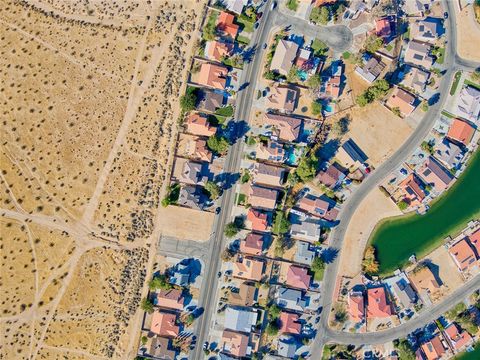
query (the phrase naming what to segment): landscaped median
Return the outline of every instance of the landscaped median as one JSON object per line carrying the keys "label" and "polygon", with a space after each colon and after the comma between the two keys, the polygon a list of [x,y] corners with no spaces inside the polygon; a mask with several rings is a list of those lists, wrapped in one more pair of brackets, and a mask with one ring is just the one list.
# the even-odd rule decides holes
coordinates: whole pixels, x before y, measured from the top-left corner
{"label": "landscaped median", "polygon": [[414,254],[418,259],[424,256],[443,243],[446,236],[454,235],[466,226],[467,222],[480,216],[480,186],[478,186],[478,180],[480,176],[480,156],[478,151],[471,159],[464,173],[448,192],[433,202],[429,211],[424,215],[412,214],[404,216],[386,219],[377,225],[368,243],[376,248],[376,257],[379,263],[379,275],[387,275],[407,264],[410,256]]}

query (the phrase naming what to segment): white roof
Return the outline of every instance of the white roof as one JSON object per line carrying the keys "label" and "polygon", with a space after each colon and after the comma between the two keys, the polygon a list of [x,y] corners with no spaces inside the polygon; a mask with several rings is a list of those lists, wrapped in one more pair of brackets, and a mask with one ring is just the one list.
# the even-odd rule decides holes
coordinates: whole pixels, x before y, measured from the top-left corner
{"label": "white roof", "polygon": [[253,310],[245,309],[240,309],[229,307],[226,308],[225,315],[225,322],[224,324],[225,328],[242,332],[250,333],[252,328],[256,324],[257,318],[257,312]]}

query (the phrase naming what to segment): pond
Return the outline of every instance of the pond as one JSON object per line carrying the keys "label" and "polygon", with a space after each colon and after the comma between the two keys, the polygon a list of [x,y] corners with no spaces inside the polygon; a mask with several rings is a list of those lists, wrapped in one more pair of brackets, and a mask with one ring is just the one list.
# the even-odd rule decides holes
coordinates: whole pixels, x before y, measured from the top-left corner
{"label": "pond", "polygon": [[378,223],[368,242],[375,246],[380,267],[379,271],[380,275],[386,275],[391,273],[396,269],[405,265],[411,255],[415,254],[418,259],[424,256],[440,245],[448,235],[454,235],[463,229],[469,221],[480,216],[480,188],[479,184],[480,172],[480,156],[478,151],[471,159],[465,171],[453,186],[441,197],[433,202],[429,211],[424,215],[413,214],[387,219]]}

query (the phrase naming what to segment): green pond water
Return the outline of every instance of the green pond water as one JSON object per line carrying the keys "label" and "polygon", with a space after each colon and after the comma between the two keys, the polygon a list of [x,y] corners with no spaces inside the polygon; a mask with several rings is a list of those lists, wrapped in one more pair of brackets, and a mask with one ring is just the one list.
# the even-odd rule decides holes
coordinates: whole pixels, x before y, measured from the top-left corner
{"label": "green pond water", "polygon": [[474,351],[470,352],[465,352],[455,357],[455,360],[476,360],[480,359],[480,345],[478,342],[475,346]]}
{"label": "green pond water", "polygon": [[433,202],[429,211],[423,215],[414,214],[388,219],[378,224],[370,239],[370,243],[375,246],[380,267],[379,275],[386,275],[405,265],[411,255],[415,253],[417,260],[440,245],[445,237],[449,235],[454,235],[466,226],[467,222],[480,216],[480,154],[478,150],[471,159],[465,171],[453,186],[442,196]]}

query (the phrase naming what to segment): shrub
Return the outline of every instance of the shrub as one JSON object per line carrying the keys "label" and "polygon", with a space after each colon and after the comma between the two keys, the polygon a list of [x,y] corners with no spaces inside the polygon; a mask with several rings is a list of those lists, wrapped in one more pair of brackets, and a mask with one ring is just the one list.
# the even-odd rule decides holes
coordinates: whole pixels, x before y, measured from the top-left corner
{"label": "shrub", "polygon": [[362,262],[362,269],[366,274],[371,275],[378,273],[379,267],[379,265],[376,259],[375,254],[375,249],[373,246],[369,245],[366,249],[365,251],[364,258]]}
{"label": "shrub", "polygon": [[229,105],[228,106],[220,108],[215,111],[215,114],[226,117],[230,117],[233,116],[234,112],[233,106]]}
{"label": "shrub", "polygon": [[274,322],[269,322],[265,330],[265,333],[269,336],[275,336],[278,334],[279,330],[278,322],[276,321]]}
{"label": "shrub", "polygon": [[288,0],[286,4],[286,6],[289,10],[294,11],[296,11],[298,7],[298,1],[296,0]]}
{"label": "shrub", "polygon": [[193,87],[187,87],[186,94],[181,97],[180,101],[180,105],[183,112],[187,112],[192,110],[196,108],[195,107],[197,100],[197,89]]}
{"label": "shrub", "polygon": [[370,53],[374,53],[380,49],[383,45],[383,39],[374,34],[373,34],[366,38],[366,40],[364,46],[366,51]]}
{"label": "shrub", "polygon": [[318,39],[315,38],[312,43],[311,47],[314,52],[314,55],[319,56],[325,56],[329,49],[327,45],[322,41]]}
{"label": "shrub", "polygon": [[408,207],[408,203],[404,200],[402,200],[397,203],[398,208],[402,211],[406,210]]}
{"label": "shrub", "polygon": [[332,127],[332,131],[338,136],[342,136],[343,135],[347,132],[349,127],[350,121],[349,117],[343,117],[338,120],[338,121],[334,123]]}
{"label": "shrub", "polygon": [[213,200],[217,199],[220,195],[221,191],[220,187],[214,182],[212,181],[207,181],[204,186],[205,191],[208,193],[210,199]]}
{"label": "shrub", "polygon": [[207,147],[213,152],[217,154],[224,155],[228,150],[229,144],[225,137],[216,135],[213,135],[208,138],[207,143]]}
{"label": "shrub", "polygon": [[310,155],[312,156],[303,156],[300,160],[297,168],[295,171],[295,173],[299,180],[303,182],[306,182],[310,180],[315,176],[317,168],[318,160],[315,155]]}
{"label": "shrub", "polygon": [[227,237],[230,238],[236,235],[240,230],[240,228],[236,222],[231,222],[226,225],[225,230],[224,232]]}
{"label": "shrub", "polygon": [[311,111],[313,115],[317,115],[317,116],[322,114],[322,104],[316,101],[313,101],[311,104]]}
{"label": "shrub", "polygon": [[402,360],[415,360],[416,358],[415,353],[412,348],[408,341],[404,339],[401,339],[395,347],[397,349],[399,358]]}
{"label": "shrub", "polygon": [[143,298],[141,302],[141,309],[150,314],[153,313],[154,309],[154,307],[150,300],[146,298]]}
{"label": "shrub", "polygon": [[329,8],[325,6],[320,6],[322,7],[314,7],[311,12],[310,15],[310,20],[315,23],[317,24],[326,25],[331,19]]}
{"label": "shrub", "polygon": [[287,218],[283,211],[279,210],[275,212],[275,218],[273,228],[273,233],[277,235],[284,234],[288,232],[290,227],[290,223]]}
{"label": "shrub", "polygon": [[155,276],[149,283],[149,286],[150,290],[155,290],[159,289],[166,290],[172,289],[173,287],[169,282],[168,284],[167,277],[163,274]]}

